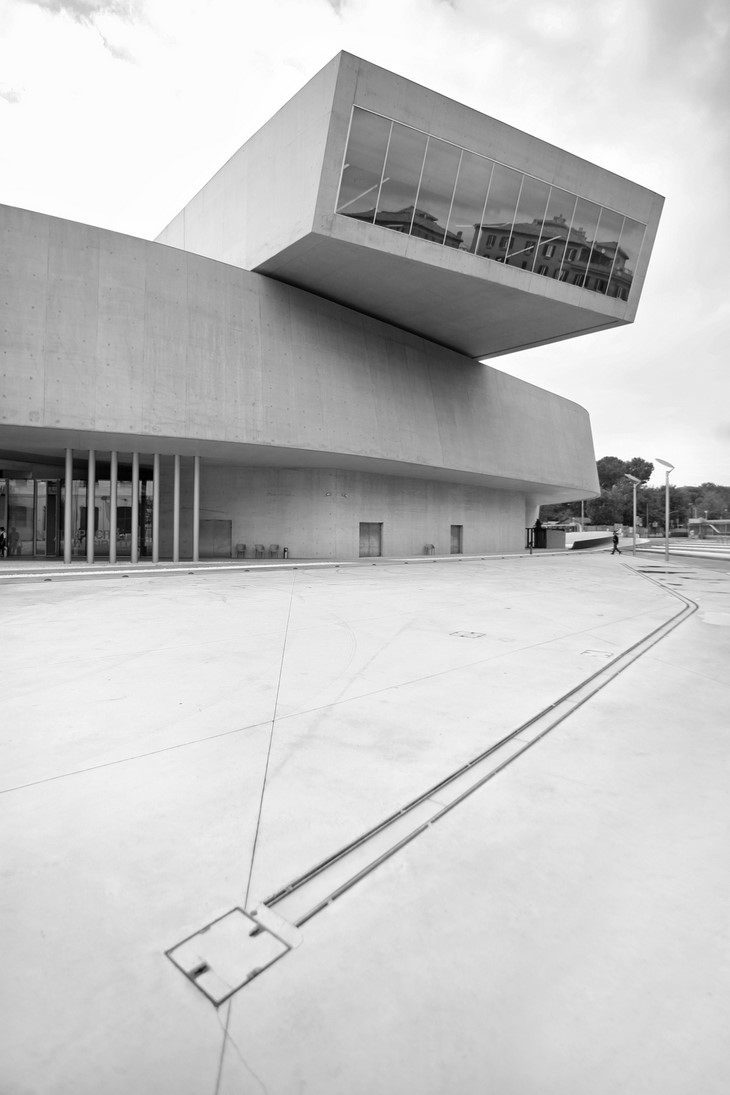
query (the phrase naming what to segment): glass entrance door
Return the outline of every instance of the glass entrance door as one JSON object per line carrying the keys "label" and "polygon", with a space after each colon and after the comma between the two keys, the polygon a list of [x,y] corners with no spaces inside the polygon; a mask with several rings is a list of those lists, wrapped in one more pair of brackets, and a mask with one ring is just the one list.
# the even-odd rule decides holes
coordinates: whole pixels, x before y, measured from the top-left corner
{"label": "glass entrance door", "polygon": [[34,556],[34,524],[33,524],[35,484],[33,479],[8,479],[8,521],[7,528],[8,556]]}
{"label": "glass entrance door", "polygon": [[[111,485],[108,479],[96,480],[89,493],[87,480],[73,479],[70,499],[66,498],[64,479],[0,478],[0,524],[6,531],[8,556],[30,558],[61,558],[64,554],[64,513],[67,503],[71,509],[71,555],[75,560],[86,557],[87,513],[90,493],[94,512],[94,553],[96,558],[109,558],[109,540],[111,529]],[[117,519],[116,546],[118,558],[129,558],[131,554],[132,512],[133,505],[131,471],[124,468],[117,483]],[[138,501],[139,511],[138,549],[140,558],[152,553],[152,523],[153,483],[149,469],[140,470]]]}
{"label": "glass entrance door", "polygon": [[55,480],[37,480],[36,485],[35,512],[35,556],[40,557],[56,557],[59,553],[59,517],[60,505],[59,482]]}
{"label": "glass entrance door", "polygon": [[0,524],[6,528],[8,557],[58,557],[61,548],[60,529],[62,510],[59,480],[9,478],[0,482]]}

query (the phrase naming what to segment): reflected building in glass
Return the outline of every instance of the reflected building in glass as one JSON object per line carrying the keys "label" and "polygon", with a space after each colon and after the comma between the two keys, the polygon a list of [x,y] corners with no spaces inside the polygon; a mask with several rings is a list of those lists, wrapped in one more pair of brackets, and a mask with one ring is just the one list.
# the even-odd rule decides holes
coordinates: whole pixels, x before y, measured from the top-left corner
{"label": "reflected building in glass", "polygon": [[574,403],[501,373],[492,362],[503,354],[631,323],[636,314],[662,207],[658,194],[474,110],[343,52],[320,72],[225,164],[152,242],[17,209],[0,207],[6,383],[0,421],[0,515],[14,557],[135,563],[190,558],[315,558],[520,551],[540,504],[591,497],[598,489],[588,413]]}
{"label": "reflected building in glass", "polygon": [[585,289],[627,301],[647,225],[535,177],[398,122],[354,106],[338,197],[338,214],[451,247]]}

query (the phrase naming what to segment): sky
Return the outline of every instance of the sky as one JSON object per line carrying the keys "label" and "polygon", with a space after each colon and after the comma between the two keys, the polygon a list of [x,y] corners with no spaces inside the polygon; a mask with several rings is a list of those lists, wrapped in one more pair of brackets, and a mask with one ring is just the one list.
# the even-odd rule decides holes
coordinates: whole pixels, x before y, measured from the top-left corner
{"label": "sky", "polygon": [[[247,138],[340,50],[349,51],[628,178],[666,197],[664,210],[636,321],[632,325],[510,355],[489,364],[585,406],[591,416],[596,456],[663,458],[676,466],[671,481],[679,485],[730,484],[730,264],[725,256],[730,175],[730,2],[724,0],[373,0],[0,0],[0,202],[152,239]],[[650,484],[662,485],[664,470],[658,464]]]}

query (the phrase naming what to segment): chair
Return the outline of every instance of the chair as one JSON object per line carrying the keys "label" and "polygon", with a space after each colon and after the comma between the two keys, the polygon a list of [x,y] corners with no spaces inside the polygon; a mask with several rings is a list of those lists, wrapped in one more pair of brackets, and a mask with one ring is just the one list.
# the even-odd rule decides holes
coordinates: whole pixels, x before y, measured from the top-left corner
{"label": "chair", "polygon": [[255,558],[263,558],[265,555],[265,549],[263,544],[255,544]]}
{"label": "chair", "polygon": [[236,558],[245,557],[246,553],[246,545],[240,543],[235,545]]}
{"label": "chair", "polygon": [[269,544],[269,556],[270,558],[274,557],[278,558],[279,548],[279,544]]}

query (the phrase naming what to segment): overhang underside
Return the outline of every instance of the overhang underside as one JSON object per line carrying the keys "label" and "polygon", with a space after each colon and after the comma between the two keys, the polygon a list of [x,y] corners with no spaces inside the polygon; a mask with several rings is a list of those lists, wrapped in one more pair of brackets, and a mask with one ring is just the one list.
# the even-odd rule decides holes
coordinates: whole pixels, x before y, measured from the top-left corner
{"label": "overhang underside", "polygon": [[[626,324],[629,320],[610,311],[626,310],[623,302],[610,300],[593,293],[549,280],[542,276],[455,252],[448,254],[425,241],[394,239],[394,247],[406,248],[407,255],[312,232],[256,267],[256,271],[383,321],[474,359],[493,357]],[[383,229],[357,225],[386,237],[399,235]],[[570,296],[578,298],[581,303],[570,303]],[[431,261],[434,251],[440,262]],[[596,310],[585,305],[595,302]]]}
{"label": "overhang underside", "polygon": [[292,469],[325,469],[454,483],[523,494],[531,503],[542,504],[592,498],[598,493],[577,484],[556,484],[469,470],[403,462],[354,453],[330,452],[231,442],[144,435],[101,433],[95,431],[42,429],[37,427],[5,426],[0,429],[0,475],[12,478],[62,478],[64,473],[65,449],[70,446],[74,451],[74,476],[85,468],[86,452],[94,450],[97,461],[97,478],[110,452],[117,451],[120,474],[132,463],[132,452],[139,452],[141,467],[151,467],[153,452],[163,456],[200,457],[209,466],[241,466]]}

